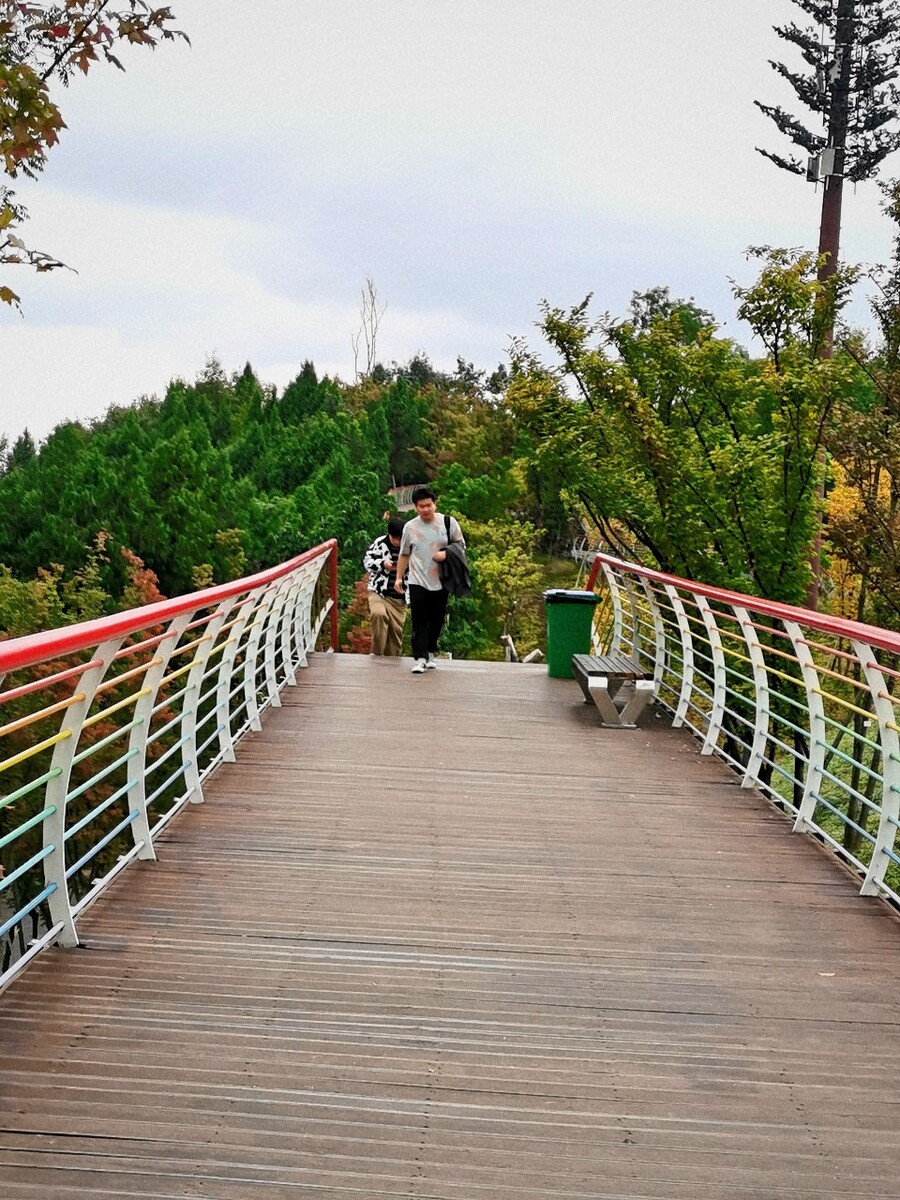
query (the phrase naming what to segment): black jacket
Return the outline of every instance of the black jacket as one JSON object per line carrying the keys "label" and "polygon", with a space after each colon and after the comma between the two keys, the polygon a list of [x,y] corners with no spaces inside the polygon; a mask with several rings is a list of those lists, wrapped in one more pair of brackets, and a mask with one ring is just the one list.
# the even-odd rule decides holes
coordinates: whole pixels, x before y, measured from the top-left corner
{"label": "black jacket", "polygon": [[[466,556],[466,551],[464,543],[457,541],[449,541],[444,561],[440,563],[440,573],[442,586],[449,594],[457,596],[467,596],[471,594],[471,581]],[[449,520],[446,519],[449,539]]]}

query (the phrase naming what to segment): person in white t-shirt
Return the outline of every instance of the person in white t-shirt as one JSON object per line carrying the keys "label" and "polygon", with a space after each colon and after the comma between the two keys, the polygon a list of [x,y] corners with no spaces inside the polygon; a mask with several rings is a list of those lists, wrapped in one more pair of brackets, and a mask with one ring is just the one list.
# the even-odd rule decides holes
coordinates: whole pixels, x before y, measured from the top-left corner
{"label": "person in white t-shirt", "polygon": [[[408,589],[412,628],[413,673],[421,674],[437,665],[435,658],[437,644],[445,619],[448,595],[441,583],[439,563],[446,558],[447,524],[443,515],[437,509],[436,495],[433,489],[424,485],[414,489],[412,499],[417,515],[404,526],[396,570],[395,590],[402,590],[402,579],[408,567]],[[450,540],[466,545],[458,522],[450,516]]]}

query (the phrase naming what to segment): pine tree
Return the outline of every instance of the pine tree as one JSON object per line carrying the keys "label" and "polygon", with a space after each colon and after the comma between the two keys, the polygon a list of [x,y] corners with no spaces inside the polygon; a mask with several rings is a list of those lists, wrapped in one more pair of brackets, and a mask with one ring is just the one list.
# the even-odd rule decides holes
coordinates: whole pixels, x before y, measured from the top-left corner
{"label": "pine tree", "polygon": [[[783,63],[772,61],[771,66],[790,84],[801,103],[823,120],[823,133],[815,132],[782,108],[755,102],[786,136],[815,160],[826,148],[834,150],[834,163],[816,164],[817,175],[833,175],[856,182],[871,178],[885,157],[900,146],[900,131],[890,125],[897,119],[900,92],[893,82],[899,74],[896,65],[900,41],[900,3],[896,0],[792,0],[814,23],[803,28],[795,24],[774,28],[779,37],[797,47],[809,70],[795,73]],[[813,169],[795,156],[786,157],[758,147],[759,152],[782,168],[800,175]]]}

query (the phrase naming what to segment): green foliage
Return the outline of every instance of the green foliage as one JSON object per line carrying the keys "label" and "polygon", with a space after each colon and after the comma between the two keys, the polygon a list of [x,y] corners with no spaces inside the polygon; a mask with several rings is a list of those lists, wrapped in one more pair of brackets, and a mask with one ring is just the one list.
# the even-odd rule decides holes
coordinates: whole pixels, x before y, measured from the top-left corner
{"label": "green foliage", "polygon": [[880,344],[873,352],[857,337],[844,338],[841,349],[853,362],[857,372],[853,392],[836,408],[828,428],[828,444],[843,485],[835,489],[829,504],[827,531],[834,555],[859,582],[856,612],[848,614],[895,628],[900,612],[900,180],[885,187],[884,211],[894,223],[895,237],[892,261],[888,269],[878,274],[879,290],[872,304],[880,335]]}
{"label": "green foliage", "polygon": [[[109,0],[65,0],[59,3],[6,3],[0,6],[0,170],[11,179],[21,174],[34,178],[43,170],[48,150],[56,144],[65,126],[61,112],[49,93],[48,80],[66,82],[75,71],[86,74],[100,61],[125,69],[113,51],[117,43],[154,47],[159,41],[186,36],[170,27],[174,17],[169,6],[152,7],[144,0],[121,0],[122,8],[112,8]],[[8,188],[0,185],[0,264],[29,264],[41,273],[64,265],[51,255],[29,249],[15,231],[26,218],[26,212]],[[17,305],[20,299],[9,286],[0,286],[0,302]]]}
{"label": "green foliage", "polygon": [[[850,391],[850,372],[845,361],[823,362],[797,330],[816,328],[816,290],[809,278],[815,264],[776,252],[768,258],[759,289],[745,300],[745,316],[766,329],[763,318],[780,303],[791,318],[776,326],[778,357],[754,364],[731,341],[716,337],[713,326],[702,326],[689,341],[678,311],[660,313],[642,329],[629,322],[592,322],[587,315],[588,300],[569,312],[545,307],[542,330],[561,365],[549,365],[520,345],[507,399],[533,436],[532,461],[542,474],[554,473],[614,545],[622,546],[622,530],[665,571],[793,602],[802,602],[807,587],[809,554],[817,516],[817,458],[827,417],[837,400]],[[808,284],[805,306],[796,301],[797,278]]]}

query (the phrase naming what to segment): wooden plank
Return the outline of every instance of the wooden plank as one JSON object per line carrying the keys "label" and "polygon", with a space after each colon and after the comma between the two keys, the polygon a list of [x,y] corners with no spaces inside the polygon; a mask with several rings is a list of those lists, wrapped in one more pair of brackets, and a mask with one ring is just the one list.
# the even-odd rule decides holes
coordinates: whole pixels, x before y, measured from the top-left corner
{"label": "wooden plank", "polygon": [[417,678],[403,661],[318,655],[284,702],[207,786],[207,803],[176,818],[159,846],[160,862],[129,869],[87,916],[84,949],[45,953],[0,1000],[0,1175],[3,1199],[98,1197],[438,1197],[446,1200],[614,1197],[618,1200],[832,1200],[837,1197],[896,1200],[900,1143],[899,1024],[900,922],[883,904],[857,896],[854,881],[762,800],[653,712],[627,737],[599,728],[570,683],[523,664],[450,664]]}

